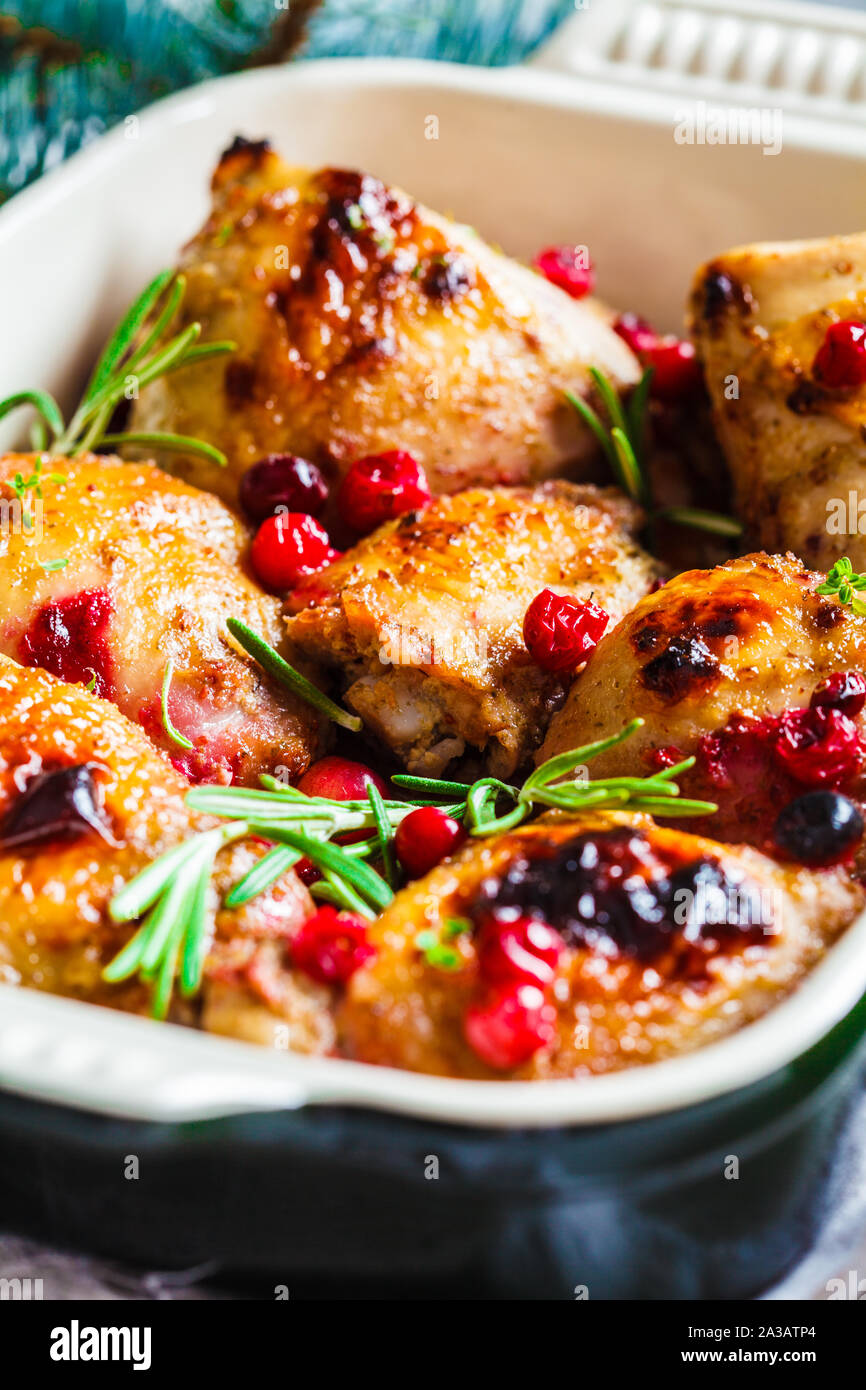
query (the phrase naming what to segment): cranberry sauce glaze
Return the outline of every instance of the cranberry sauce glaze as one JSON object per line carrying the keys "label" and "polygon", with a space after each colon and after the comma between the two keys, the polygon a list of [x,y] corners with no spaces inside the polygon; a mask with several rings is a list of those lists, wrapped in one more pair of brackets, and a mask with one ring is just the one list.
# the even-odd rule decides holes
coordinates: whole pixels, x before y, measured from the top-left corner
{"label": "cranberry sauce glaze", "polygon": [[482,921],[491,914],[504,923],[516,915],[537,917],[558,931],[566,944],[610,958],[629,957],[642,964],[664,965],[665,974],[693,975],[702,973],[702,960],[716,952],[772,940],[772,909],[764,902],[760,891],[738,868],[725,866],[707,855],[677,863],[671,854],[662,855],[643,831],[626,825],[584,834],[532,857],[523,854],[512,862],[502,880],[486,879],[469,910],[472,921]]}
{"label": "cranberry sauce glaze", "polygon": [[[734,838],[747,840],[769,853],[809,864],[843,862],[852,858],[859,842],[853,835],[839,837],[838,853],[815,857],[806,850],[798,852],[778,834],[778,817],[806,795],[817,792],[836,793],[836,801],[849,800],[861,813],[865,797],[866,740],[857,719],[866,703],[866,679],[860,671],[837,672],[816,688],[807,708],[790,708],[773,717],[733,713],[724,727],[702,737],[696,750],[696,766],[680,780],[685,793],[719,800],[725,820],[724,835],[732,835],[731,818],[736,818],[740,831]],[[674,748],[658,749],[652,759],[656,766],[668,765],[682,755]],[[691,828],[702,829],[700,821]]]}
{"label": "cranberry sauce glaze", "polygon": [[110,699],[113,691],[113,666],[108,641],[108,628],[114,610],[111,595],[104,589],[87,590],[45,603],[37,612],[19,643],[19,659],[23,665],[41,668],[69,683],[89,684],[97,695]]}

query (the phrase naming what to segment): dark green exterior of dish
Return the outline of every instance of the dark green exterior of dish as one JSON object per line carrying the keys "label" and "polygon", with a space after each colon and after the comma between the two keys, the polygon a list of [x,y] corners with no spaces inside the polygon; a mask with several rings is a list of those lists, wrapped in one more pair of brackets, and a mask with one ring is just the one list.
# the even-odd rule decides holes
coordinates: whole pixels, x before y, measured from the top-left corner
{"label": "dark green exterior of dish", "polygon": [[[0,1096],[0,1226],[160,1271],[213,1263],[208,1277],[269,1299],[280,1284],[293,1296],[370,1297],[714,1299],[749,1297],[779,1278],[807,1247],[819,1211],[833,1138],[862,1073],[866,1001],[862,1001],[820,1044],[760,1083],[695,1107],[626,1123],[558,1130],[505,1132],[449,1126],[349,1108],[326,1107],[181,1125],[158,1125],[105,1119],[12,1096]],[[127,1178],[129,1156],[138,1157],[138,1178]]]}

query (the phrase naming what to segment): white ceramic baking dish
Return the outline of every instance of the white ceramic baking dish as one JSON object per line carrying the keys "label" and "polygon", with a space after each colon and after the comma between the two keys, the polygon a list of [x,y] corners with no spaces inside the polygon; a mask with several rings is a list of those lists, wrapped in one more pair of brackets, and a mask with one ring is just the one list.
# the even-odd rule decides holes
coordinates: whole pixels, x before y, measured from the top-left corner
{"label": "white ceramic baking dish", "polygon": [[[552,241],[580,241],[592,249],[602,294],[669,327],[678,326],[692,269],[709,255],[743,241],[849,232],[866,227],[866,18],[818,7],[727,5],[723,17],[708,3],[624,4],[593,0],[528,68],[491,70],[409,61],[367,60],[300,64],[208,82],[136,115],[0,210],[0,394],[39,384],[67,402],[117,313],[157,268],[169,263],[205,213],[207,176],[219,152],[236,133],[269,137],[290,161],[365,167],[471,224],[518,257]],[[340,1061],[293,1057],[26,991],[0,987],[0,1083],[8,1089],[97,1111],[141,1119],[181,1120],[336,1102],[482,1126],[586,1125],[667,1111],[726,1094],[784,1068],[837,1024],[866,990],[866,915],[856,922],[795,995],[749,1028],[699,1053],[589,1082],[483,1084],[424,1077]],[[782,151],[766,154],[762,145],[679,143],[673,135],[698,102],[766,108],[782,122]],[[5,444],[20,438],[6,421]]]}

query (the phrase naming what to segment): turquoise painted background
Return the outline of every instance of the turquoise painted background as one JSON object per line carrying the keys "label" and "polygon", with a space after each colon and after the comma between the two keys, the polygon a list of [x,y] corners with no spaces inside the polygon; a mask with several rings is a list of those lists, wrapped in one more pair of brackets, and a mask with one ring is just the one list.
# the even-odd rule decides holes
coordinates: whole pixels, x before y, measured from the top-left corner
{"label": "turquoise painted background", "polygon": [[249,0],[0,0],[0,198],[7,197],[120,119],[158,97],[212,75],[288,58],[371,54],[432,57],[484,64],[504,64],[524,58],[574,7],[573,0],[321,0]]}

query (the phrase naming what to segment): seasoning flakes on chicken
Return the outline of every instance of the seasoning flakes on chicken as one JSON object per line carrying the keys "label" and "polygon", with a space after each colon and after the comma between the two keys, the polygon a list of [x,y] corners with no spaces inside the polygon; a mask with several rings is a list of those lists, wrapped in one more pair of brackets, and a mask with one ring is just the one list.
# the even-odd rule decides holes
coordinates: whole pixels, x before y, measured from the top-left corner
{"label": "seasoning flakes on chicken", "polygon": [[781,867],[751,848],[732,848],[703,837],[656,825],[648,816],[617,814],[545,819],[494,839],[475,841],[427,876],[404,889],[370,931],[378,954],[353,977],[337,1017],[342,1048],[363,1061],[464,1078],[547,1079],[596,1075],[679,1055],[721,1038],[764,1013],[790,991],[862,905],[864,892],[837,869],[818,874],[798,867]]}
{"label": "seasoning flakes on chicken", "polygon": [[[25,669],[0,656],[0,983],[25,986],[138,1013],[150,1013],[152,989],[136,980],[108,984],[101,973],[134,933],[135,926],[115,923],[108,912],[112,897],[153,859],[216,822],[192,812],[183,802],[189,785],[115,707],[76,685],[62,683],[43,671]],[[176,993],[171,1018],[248,1040],[312,1053],[330,1050],[334,1037],[330,990],[287,967],[289,943],[314,908],[306,889],[291,871],[243,908],[231,911],[221,905],[227,889],[261,858],[261,850],[246,844],[220,850],[206,905],[212,939],[205,963],[201,996],[185,1001]]]}
{"label": "seasoning flakes on chicken", "polygon": [[289,642],[305,658],[338,671],[346,702],[413,773],[436,775],[471,749],[480,754],[485,767],[496,776],[509,776],[540,743],[547,721],[567,689],[564,676],[536,665],[523,642],[523,623],[528,606],[544,588],[596,602],[615,623],[650,587],[657,573],[653,560],[634,540],[642,514],[619,493],[554,481],[531,488],[469,489],[384,525],[325,570],[300,583],[287,602]]}
{"label": "seasoning flakes on chicken", "polygon": [[701,268],[695,280],[692,303],[692,328],[712,400],[715,426],[733,477],[737,506],[753,542],[770,550],[792,550],[813,567],[828,569],[840,554],[849,554],[856,569],[866,569],[866,501],[862,486],[866,454],[866,234],[811,241],[758,244],[730,251]]}
{"label": "seasoning flakes on chicken", "polygon": [[[720,805],[712,830],[722,838],[779,848],[774,826],[780,811],[803,796],[819,795],[824,802],[812,804],[816,815],[822,808],[830,843],[834,815],[845,809],[833,802],[843,793],[859,804],[866,793],[866,721],[862,714],[866,692],[866,620],[833,598],[816,592],[825,577],[807,569],[793,555],[775,556],[757,553],[711,569],[684,572],[638,603],[613,630],[606,633],[551,724],[538,761],[618,732],[627,721],[639,715],[646,722],[631,738],[592,760],[592,776],[603,777],[660,770],[688,756],[697,756],[697,767],[677,780],[688,796],[706,796]],[[858,838],[854,819],[850,820],[851,840],[836,847],[847,851]]]}
{"label": "seasoning flakes on chicken", "polygon": [[[167,476],[152,464],[125,464],[116,458],[87,456],[72,459],[13,454],[0,458],[0,489],[12,522],[0,535],[0,593],[3,601],[0,652],[29,666],[38,666],[65,680],[87,685],[139,723],[191,780],[256,782],[259,772],[286,768],[286,776],[299,777],[320,748],[324,732],[311,708],[276,688],[225,637],[226,618],[237,616],[278,646],[282,635],[278,602],[264,593],[245,571],[248,533],[220,501]],[[190,747],[172,737],[163,714],[161,692],[167,662],[175,667],[166,701],[170,724]],[[15,475],[38,482],[17,497]]]}
{"label": "seasoning flakes on chicken", "polygon": [[233,359],[198,363],[143,390],[134,413],[134,429],[167,429],[215,443],[229,458],[227,470],[199,458],[167,458],[166,466],[236,504],[241,477],[263,455],[287,452],[313,460],[334,480],[358,457],[399,447],[412,453],[424,468],[434,492],[451,492],[471,484],[531,481],[567,469],[584,478],[597,455],[597,442],[562,395],[566,389],[583,396],[590,394],[589,366],[599,367],[619,390],[636,384],[640,371],[632,352],[611,328],[612,316],[592,298],[576,300],[545,278],[488,247],[472,229],[441,217],[368,173],[329,168],[316,171],[288,167],[266,144],[238,139],[223,156],[212,179],[213,207],[206,224],[186,248],[180,266],[187,280],[182,322],[202,322],[204,340],[230,339],[239,346]]}

